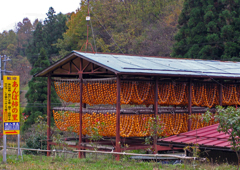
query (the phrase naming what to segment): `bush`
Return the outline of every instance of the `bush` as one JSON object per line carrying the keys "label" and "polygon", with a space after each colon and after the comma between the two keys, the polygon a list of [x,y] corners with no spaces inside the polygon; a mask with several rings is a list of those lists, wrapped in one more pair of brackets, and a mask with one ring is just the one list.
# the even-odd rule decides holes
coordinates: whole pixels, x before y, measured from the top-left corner
{"label": "bush", "polygon": [[[47,148],[47,137],[46,135],[38,134],[38,133],[31,136],[27,139],[26,140],[26,144],[25,148],[33,149],[37,149],[46,150]],[[47,154],[46,152],[40,153],[42,152],[38,153],[37,151],[30,151],[26,150],[25,152],[24,150],[24,153],[29,154],[42,154],[46,155]]]}

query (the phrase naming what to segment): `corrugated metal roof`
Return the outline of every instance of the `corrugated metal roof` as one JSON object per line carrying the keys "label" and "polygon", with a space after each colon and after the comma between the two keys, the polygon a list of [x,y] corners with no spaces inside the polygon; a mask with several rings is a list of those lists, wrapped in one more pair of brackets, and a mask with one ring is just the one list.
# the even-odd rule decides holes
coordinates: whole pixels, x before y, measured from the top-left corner
{"label": "corrugated metal roof", "polygon": [[240,78],[240,62],[225,62],[213,60],[184,59],[168,58],[151,57],[137,56],[124,55],[108,54],[97,54],[72,51],[82,56],[86,59],[91,60],[114,70],[120,73],[146,73],[151,74],[178,75],[195,76],[223,77]]}
{"label": "corrugated metal roof", "polygon": [[231,146],[229,140],[228,142],[229,136],[230,135],[225,134],[222,132],[218,132],[217,129],[219,124],[215,124],[210,126],[187,132],[161,139],[157,140],[160,142],[166,142],[178,144],[199,144],[200,146],[219,147],[225,147],[230,148]]}
{"label": "corrugated metal roof", "polygon": [[240,79],[240,62],[227,62],[211,60],[185,59],[170,58],[156,57],[136,56],[115,54],[89,53],[82,52],[76,51],[72,51],[71,53],[47,68],[43,70],[35,75],[36,77],[41,76],[46,76],[48,73],[60,68],[71,60],[77,57],[93,63],[105,69],[109,70],[115,74],[147,75],[160,76],[188,77],[221,78],[236,79]]}

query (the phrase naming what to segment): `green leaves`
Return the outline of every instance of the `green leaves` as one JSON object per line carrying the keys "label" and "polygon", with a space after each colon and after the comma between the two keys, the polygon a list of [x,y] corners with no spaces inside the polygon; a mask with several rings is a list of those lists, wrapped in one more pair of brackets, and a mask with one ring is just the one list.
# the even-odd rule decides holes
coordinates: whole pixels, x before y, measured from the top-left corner
{"label": "green leaves", "polygon": [[[47,114],[46,110],[47,92],[47,78],[43,77],[33,77],[29,82],[29,89],[25,96],[27,99],[28,103],[25,110],[24,109],[24,113],[29,116],[25,123],[24,122],[23,130],[25,130],[35,123],[35,119],[40,115],[45,115]],[[37,59],[32,70],[31,69],[31,74],[33,75],[42,70],[50,65],[46,52],[44,48],[41,48],[40,53],[40,54]],[[52,86],[51,93],[51,102],[55,104],[61,103],[60,102],[54,89]]]}
{"label": "green leaves", "polygon": [[[37,149],[46,150],[47,148],[47,136],[42,134],[36,133],[33,135],[32,135],[27,139],[26,140],[26,146],[24,147],[32,149]],[[29,154],[38,154],[38,152],[36,151],[30,151],[26,150],[25,152],[24,150],[24,153]],[[45,154],[46,156],[46,153]]]}
{"label": "green leaves", "polygon": [[219,106],[217,108],[218,115],[215,116],[215,120],[216,118],[219,122],[218,131],[224,132],[224,133],[229,135],[229,140],[232,146],[232,150],[235,151],[238,157],[239,164],[240,162],[240,140],[240,108],[235,108],[231,106],[230,106],[225,109],[223,107]]}
{"label": "green leaves", "polygon": [[56,13],[52,7],[50,7],[48,13],[47,12],[47,17],[44,21],[44,25],[40,22],[39,21],[34,32],[33,33],[33,37],[31,41],[30,41],[26,50],[27,52],[28,59],[33,67],[35,63],[40,52],[41,48],[44,48],[46,53],[49,57],[49,61],[53,62],[54,59],[54,61],[60,58],[61,57],[58,57],[59,53],[59,49],[55,44],[57,43],[58,39],[62,39],[63,38],[63,34],[66,30],[67,27],[66,24],[68,16],[64,15],[60,13],[56,15],[55,13]]}
{"label": "green leaves", "polygon": [[[179,26],[180,30],[175,37],[176,43],[175,43],[172,55],[174,57],[180,57],[178,56],[187,57],[205,59],[212,59],[231,60],[238,61],[239,56],[240,44],[239,40],[240,34],[239,35],[240,29],[240,22],[239,17],[240,13],[239,6],[240,0],[232,1],[218,1],[218,2],[210,0],[206,1],[200,0],[195,0],[194,2],[190,0],[186,0],[181,14],[179,18]],[[193,45],[198,45],[199,49],[194,54],[193,51],[197,47]],[[181,46],[185,46],[187,48],[181,48]],[[188,33],[190,29],[191,34]],[[191,42],[191,45],[188,43]]]}
{"label": "green leaves", "polygon": [[[236,152],[238,159],[238,164],[240,164],[240,108],[236,108],[232,106],[227,106],[229,107],[225,108],[221,106],[216,106],[216,113],[214,117],[216,119],[214,120],[219,122],[219,125],[217,130],[226,134],[230,136],[229,137],[228,141],[229,141],[231,145],[231,149]],[[208,111],[206,113],[202,115],[203,120],[207,122],[212,115],[213,114]]]}

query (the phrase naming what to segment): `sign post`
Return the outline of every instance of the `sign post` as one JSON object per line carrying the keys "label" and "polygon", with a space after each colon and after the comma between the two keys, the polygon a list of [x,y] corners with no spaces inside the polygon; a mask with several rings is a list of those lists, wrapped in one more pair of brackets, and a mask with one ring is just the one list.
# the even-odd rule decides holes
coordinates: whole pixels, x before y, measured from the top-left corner
{"label": "sign post", "polygon": [[18,135],[18,157],[20,154],[20,80],[19,76],[5,75],[3,77],[3,143],[4,147],[3,154],[3,162],[6,163],[6,135]]}

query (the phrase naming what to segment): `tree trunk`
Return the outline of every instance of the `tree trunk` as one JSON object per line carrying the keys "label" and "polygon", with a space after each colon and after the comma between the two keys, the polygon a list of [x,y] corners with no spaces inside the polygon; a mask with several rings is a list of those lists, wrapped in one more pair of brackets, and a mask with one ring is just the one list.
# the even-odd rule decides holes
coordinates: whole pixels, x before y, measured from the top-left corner
{"label": "tree trunk", "polygon": [[238,160],[238,170],[239,170],[240,160],[240,151],[236,151],[236,153]]}

